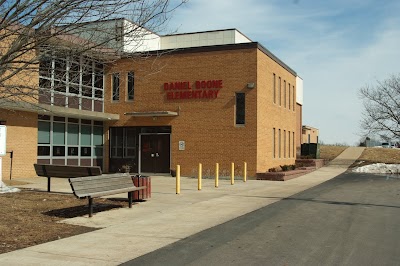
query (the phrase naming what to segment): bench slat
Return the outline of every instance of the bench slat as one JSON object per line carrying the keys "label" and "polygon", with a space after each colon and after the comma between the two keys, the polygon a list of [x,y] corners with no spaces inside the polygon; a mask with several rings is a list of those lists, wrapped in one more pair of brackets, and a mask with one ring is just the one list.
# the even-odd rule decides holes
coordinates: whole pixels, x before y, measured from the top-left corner
{"label": "bench slat", "polygon": [[57,177],[66,178],[75,177],[92,176],[101,175],[102,173],[100,166],[70,166],[60,165],[38,164],[34,164],[35,171],[38,176],[51,177]]}
{"label": "bench slat", "polygon": [[74,191],[78,193],[80,193],[83,191],[91,192],[106,191],[111,190],[120,189],[128,187],[128,188],[133,187],[135,187],[132,181],[131,183],[126,184],[128,183],[109,184],[108,186],[102,185],[93,184],[89,185],[76,187],[74,185]]}
{"label": "bench slat", "polygon": [[70,184],[73,185],[75,191],[86,189],[91,189],[95,191],[97,190],[104,191],[102,190],[118,189],[122,187],[129,187],[134,186],[133,181],[129,175],[113,174],[115,175],[94,176],[90,177],[86,177],[76,178],[70,179]]}
{"label": "bench slat", "polygon": [[147,187],[142,187],[138,188],[134,186],[131,176],[127,173],[118,173],[116,174],[110,174],[98,176],[91,176],[72,178],[69,179],[70,184],[75,196],[79,198],[90,197],[97,197],[101,196],[133,191],[140,190]]}
{"label": "bench slat", "polygon": [[82,181],[86,182],[89,180],[99,180],[103,179],[105,180],[114,179],[112,178],[117,179],[123,177],[127,177],[131,178],[129,174],[127,173],[117,173],[113,174],[105,174],[101,175],[89,176],[79,177],[73,178],[72,182],[78,182]]}
{"label": "bench slat", "polygon": [[146,186],[138,187],[133,186],[129,188],[123,188],[105,191],[91,192],[80,191],[78,195],[78,193],[74,193],[77,198],[79,198],[92,197],[92,198],[104,196],[109,195],[117,194],[134,191],[141,190],[146,188]]}

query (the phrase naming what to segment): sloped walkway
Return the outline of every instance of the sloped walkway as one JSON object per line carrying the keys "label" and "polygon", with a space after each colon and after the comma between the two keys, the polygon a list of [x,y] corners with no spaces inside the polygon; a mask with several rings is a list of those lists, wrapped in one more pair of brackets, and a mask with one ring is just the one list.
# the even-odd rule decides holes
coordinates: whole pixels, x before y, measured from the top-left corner
{"label": "sloped walkway", "polygon": [[[191,235],[273,203],[333,178],[346,170],[362,154],[362,148],[356,148],[350,147],[328,165],[306,175],[284,182],[274,182],[251,180],[245,182],[236,180],[234,185],[230,185],[230,180],[220,180],[220,187],[215,189],[213,180],[203,180],[203,187],[202,191],[197,191],[197,180],[192,178],[182,178],[180,195],[175,194],[175,178],[160,176],[152,177],[152,198],[135,206],[131,209],[125,208],[97,213],[92,218],[80,217],[64,220],[67,223],[102,228],[96,231],[51,242],[0,255],[0,265],[117,265],[150,252]],[[64,179],[54,179],[52,186],[53,191],[70,192],[68,181]],[[33,178],[22,180],[31,183],[20,187],[33,187],[46,189],[46,178]]]}

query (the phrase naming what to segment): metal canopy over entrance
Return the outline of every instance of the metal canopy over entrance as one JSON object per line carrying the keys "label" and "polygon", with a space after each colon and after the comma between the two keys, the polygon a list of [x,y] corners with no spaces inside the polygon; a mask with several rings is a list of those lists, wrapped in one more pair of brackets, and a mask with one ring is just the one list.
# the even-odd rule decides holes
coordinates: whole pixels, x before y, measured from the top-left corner
{"label": "metal canopy over entrance", "polygon": [[179,114],[178,112],[170,111],[151,111],[147,112],[128,112],[123,114],[136,117],[155,117],[172,116],[178,116]]}

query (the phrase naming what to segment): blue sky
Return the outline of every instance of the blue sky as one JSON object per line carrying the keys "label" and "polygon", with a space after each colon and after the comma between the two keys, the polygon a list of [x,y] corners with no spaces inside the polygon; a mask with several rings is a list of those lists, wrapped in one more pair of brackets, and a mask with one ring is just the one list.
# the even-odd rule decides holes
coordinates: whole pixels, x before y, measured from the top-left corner
{"label": "blue sky", "polygon": [[386,79],[391,75],[399,73],[400,50],[398,47],[400,43],[400,1],[390,0],[333,0],[329,1],[299,0],[190,0],[176,11],[169,24],[169,28],[180,33],[230,28],[236,28],[251,39],[263,45],[298,73],[304,80],[303,124],[320,128],[320,139],[325,143],[333,144],[338,143],[356,144],[360,139],[359,123],[362,110],[362,103],[357,93],[360,88],[366,85],[374,85],[376,81]]}

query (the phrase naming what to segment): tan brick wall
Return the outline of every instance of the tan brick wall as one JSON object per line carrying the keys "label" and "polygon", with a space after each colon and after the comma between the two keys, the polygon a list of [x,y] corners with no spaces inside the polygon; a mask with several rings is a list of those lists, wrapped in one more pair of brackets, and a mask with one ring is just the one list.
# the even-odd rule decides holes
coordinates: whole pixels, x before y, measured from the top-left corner
{"label": "tan brick wall", "polygon": [[[203,169],[209,169],[214,171],[215,163],[219,161],[221,171],[230,169],[230,162],[235,162],[241,169],[244,161],[248,162],[249,173],[255,173],[256,169],[256,91],[247,89],[245,84],[256,81],[256,49],[246,49],[226,52],[206,52],[190,54],[183,54],[165,55],[155,61],[150,59],[146,61],[134,62],[128,59],[119,62],[106,73],[135,70],[135,102],[125,102],[122,96],[119,103],[110,103],[110,93],[108,93],[105,106],[106,112],[119,113],[138,111],[179,111],[179,117],[158,117],[155,121],[151,117],[145,118],[138,118],[121,115],[121,119],[110,126],[155,126],[172,125],[171,144],[172,169],[180,163],[183,175],[192,175],[200,161],[203,165]],[[163,82],[184,81],[194,82],[198,80],[223,80],[223,86],[216,99],[201,99],[167,100],[164,93]],[[235,127],[235,92],[246,92],[246,127]],[[187,143],[185,151],[178,151],[178,143],[181,139]],[[106,81],[106,88],[111,87],[111,77],[107,74]],[[125,95],[125,86],[121,86],[121,93]],[[121,84],[125,84],[125,80],[121,80]]]}
{"label": "tan brick wall", "polygon": [[[12,111],[0,108],[0,121],[6,121],[7,131],[7,151],[13,151],[13,157],[12,178],[31,177],[36,176],[33,165],[36,161],[37,155],[37,114],[19,111]],[[1,84],[5,86],[0,88],[3,100],[18,102],[25,101],[23,102],[37,103],[38,87],[38,64],[32,64],[27,68],[24,63],[10,63],[9,68],[3,76],[11,76]],[[10,177],[10,153],[3,157],[3,179],[7,181]],[[36,57],[36,51],[31,49],[14,60],[17,61],[28,62]],[[8,35],[8,37],[2,40],[0,52],[8,49],[17,36]],[[0,31],[3,35],[6,32]],[[20,71],[21,66],[24,70]],[[18,87],[18,93],[16,90]]]}
{"label": "tan brick wall", "polygon": [[296,104],[296,122],[297,132],[296,136],[297,150],[297,154],[299,157],[301,153],[302,135],[302,105]]}
{"label": "tan brick wall", "polygon": [[[302,143],[318,143],[319,130],[315,128],[303,128],[302,131]],[[310,140],[309,138],[310,136]]]}
{"label": "tan brick wall", "polygon": [[[198,163],[202,163],[204,171],[210,170],[214,172],[216,162],[220,163],[220,171],[229,171],[231,162],[235,163],[237,172],[242,171],[244,160],[248,165],[248,176],[254,176],[257,171],[265,171],[277,165],[294,163],[294,157],[282,159],[273,159],[271,151],[273,127],[295,132],[295,111],[273,105],[271,94],[271,76],[274,71],[293,86],[295,82],[295,77],[257,49],[247,49],[164,55],[160,58],[143,60],[124,59],[117,62],[106,71],[106,87],[105,112],[121,114],[121,119],[114,123],[108,123],[107,127],[112,126],[159,126],[168,125],[172,126],[171,143],[171,168],[180,163],[182,175],[196,175]],[[216,99],[195,99],[167,100],[163,86],[164,82],[185,81],[192,83],[198,80],[223,80],[223,86]],[[246,123],[244,127],[235,126],[235,92],[244,92],[246,96]],[[150,117],[143,118],[124,116],[124,112],[139,112],[142,111],[175,111],[180,113],[178,117],[158,117],[154,119]],[[111,103],[111,73],[121,73],[121,89],[119,102]],[[126,75],[128,71],[135,71],[135,101],[126,103]],[[185,151],[178,151],[178,143],[181,139],[187,143]],[[254,81],[257,85],[255,89],[248,89],[246,84]],[[108,154],[108,143],[106,143],[106,154]],[[109,162],[106,158],[106,170]],[[265,68],[264,72],[259,70]]]}
{"label": "tan brick wall", "polygon": [[[13,161],[12,178],[23,178],[36,176],[33,166],[37,158],[37,114],[25,112],[17,112],[0,109],[0,121],[6,121],[7,131],[7,151],[14,151]],[[7,156],[3,157],[3,179],[7,181],[10,177],[10,154],[7,154]]]}
{"label": "tan brick wall", "polygon": [[[297,135],[296,124],[296,113],[293,105],[295,97],[294,86],[296,77],[289,72],[266,55],[258,50],[258,64],[257,69],[258,73],[257,82],[257,95],[258,99],[257,106],[257,118],[258,116],[257,137],[258,146],[257,153],[257,172],[266,172],[269,168],[273,168],[288,164],[294,164],[295,160],[295,154],[293,154],[293,131]],[[281,155],[279,158],[279,128],[281,131]],[[273,85],[274,73],[276,81],[275,104],[274,101],[274,87]],[[275,127],[275,157],[274,154],[274,149],[273,130]],[[279,93],[279,77],[281,80],[281,93]],[[284,133],[286,133],[286,146],[285,143]],[[286,94],[284,89],[286,83]],[[285,95],[286,97],[286,107],[285,104]],[[289,83],[291,88],[289,91]],[[281,101],[279,99],[280,95]]]}
{"label": "tan brick wall", "polygon": [[[9,77],[1,83],[5,86],[0,88],[2,94],[2,98],[14,102],[18,102],[22,101],[32,103],[37,103],[38,99],[38,83],[39,79],[38,70],[39,65],[34,63],[37,56],[35,49],[29,50],[31,48],[26,47],[28,50],[24,52],[22,50],[12,55],[18,57],[14,59],[14,63],[9,63],[7,70],[3,73],[2,77]],[[15,41],[18,35],[11,35],[17,29],[13,29],[11,32],[3,30],[0,30],[0,34],[6,35],[2,39],[0,47],[0,53],[6,53],[11,45],[15,45]],[[27,66],[27,62],[33,62]],[[17,87],[18,91],[14,89]]]}

